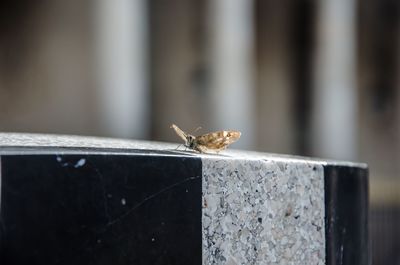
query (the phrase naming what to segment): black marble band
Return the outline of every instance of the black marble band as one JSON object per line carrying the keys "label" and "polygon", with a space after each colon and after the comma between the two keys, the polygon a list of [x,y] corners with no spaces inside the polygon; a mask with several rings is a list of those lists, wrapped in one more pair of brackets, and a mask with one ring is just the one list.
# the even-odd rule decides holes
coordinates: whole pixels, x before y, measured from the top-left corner
{"label": "black marble band", "polygon": [[0,264],[6,265],[41,264],[201,264],[201,160],[193,157],[125,155],[110,154],[108,155],[22,155],[2,156],[1,241]]}
{"label": "black marble band", "polygon": [[368,241],[368,170],[365,168],[346,166],[329,165],[324,167],[325,187],[325,215],[326,255],[326,265],[349,265],[358,264],[367,265],[369,260]]}

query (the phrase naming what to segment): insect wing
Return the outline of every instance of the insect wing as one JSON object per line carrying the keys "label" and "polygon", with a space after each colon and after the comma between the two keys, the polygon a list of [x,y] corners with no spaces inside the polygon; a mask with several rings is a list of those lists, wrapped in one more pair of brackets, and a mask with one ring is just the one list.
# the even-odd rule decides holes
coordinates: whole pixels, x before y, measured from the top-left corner
{"label": "insect wing", "polygon": [[177,126],[174,123],[173,125],[172,123],[171,128],[173,128],[176,133],[182,140],[186,142],[187,140],[187,134],[183,131]]}
{"label": "insect wing", "polygon": [[196,140],[197,144],[205,147],[209,149],[219,150],[224,149],[229,145],[236,141],[240,138],[241,133],[238,131],[217,131],[219,132],[215,132],[206,134],[196,137]]}

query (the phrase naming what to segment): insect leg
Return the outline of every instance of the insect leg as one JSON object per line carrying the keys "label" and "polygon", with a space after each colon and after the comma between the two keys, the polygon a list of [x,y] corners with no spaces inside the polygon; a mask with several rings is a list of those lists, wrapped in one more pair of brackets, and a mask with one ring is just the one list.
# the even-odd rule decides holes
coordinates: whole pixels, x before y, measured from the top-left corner
{"label": "insect leg", "polygon": [[181,144],[179,145],[174,149],[177,150],[183,145]]}

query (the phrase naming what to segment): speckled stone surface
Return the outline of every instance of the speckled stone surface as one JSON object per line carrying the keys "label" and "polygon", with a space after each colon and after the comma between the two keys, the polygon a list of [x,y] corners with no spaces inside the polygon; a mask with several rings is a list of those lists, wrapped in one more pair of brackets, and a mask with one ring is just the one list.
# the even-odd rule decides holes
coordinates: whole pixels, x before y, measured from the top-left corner
{"label": "speckled stone surface", "polygon": [[281,161],[262,159],[232,159],[208,157],[203,159],[203,208],[202,215],[203,237],[203,264],[325,264],[324,195],[324,180],[323,165],[308,161]]}

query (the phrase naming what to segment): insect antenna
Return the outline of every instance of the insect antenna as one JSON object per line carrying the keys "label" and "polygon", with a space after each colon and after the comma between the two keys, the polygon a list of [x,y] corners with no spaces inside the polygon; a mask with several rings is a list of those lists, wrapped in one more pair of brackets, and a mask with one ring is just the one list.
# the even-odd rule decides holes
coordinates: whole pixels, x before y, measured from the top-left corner
{"label": "insect antenna", "polygon": [[196,128],[193,133],[194,133],[202,129],[202,127],[200,126]]}

